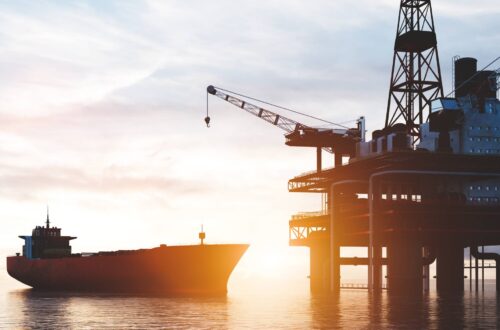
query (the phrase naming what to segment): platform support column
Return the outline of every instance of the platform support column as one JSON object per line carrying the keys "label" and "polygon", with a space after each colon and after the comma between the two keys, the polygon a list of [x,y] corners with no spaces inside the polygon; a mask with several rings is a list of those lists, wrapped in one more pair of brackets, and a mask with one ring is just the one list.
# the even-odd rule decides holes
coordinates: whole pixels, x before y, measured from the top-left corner
{"label": "platform support column", "polygon": [[382,289],[382,247],[379,242],[378,223],[378,205],[381,195],[380,187],[376,182],[372,182],[369,186],[369,192],[368,196],[369,202],[369,223],[368,262],[368,286],[369,290],[378,291]]}
{"label": "platform support column", "polygon": [[462,245],[452,242],[448,242],[445,244],[438,245],[436,252],[437,258],[436,275],[437,273],[437,290],[443,292],[459,292],[464,290],[464,249]]}
{"label": "platform support column", "polygon": [[330,291],[333,292],[338,292],[340,289],[340,270],[341,266],[340,261],[340,246],[336,245],[335,245],[331,247],[331,253],[333,253],[333,257],[331,259],[332,264],[330,266],[331,278],[330,287]]}
{"label": "platform support column", "polygon": [[495,262],[496,278],[496,291],[499,292],[500,292],[500,260],[496,260]]}
{"label": "platform support column", "polygon": [[373,259],[374,257],[373,264],[373,289],[377,291],[382,290],[382,247],[378,245],[374,245],[373,250]]}
{"label": "platform support column", "polygon": [[388,288],[389,292],[398,294],[408,292],[421,293],[423,288],[422,273],[423,275],[422,258],[422,247],[416,242],[404,237],[397,238],[393,238],[387,248],[387,263]]}
{"label": "platform support column", "polygon": [[[329,199],[330,207],[329,211],[330,219],[329,227],[330,259],[330,292],[338,292],[340,289],[340,270],[341,266],[340,261],[340,246],[338,236],[339,230],[337,225],[338,223],[338,205],[336,205],[338,200],[335,196],[333,188],[330,189]],[[337,157],[335,154],[335,160]]]}
{"label": "platform support column", "polygon": [[329,241],[324,239],[319,239],[312,242],[310,246],[310,286],[311,292],[316,293],[324,293],[329,291],[330,287],[330,263],[329,259],[330,257],[329,252],[330,248],[329,245]]}
{"label": "platform support column", "polygon": [[[423,291],[425,292],[429,292],[430,290],[430,264],[425,264],[423,267]],[[424,258],[428,258],[429,256],[429,249],[428,247],[424,247],[422,250],[423,256]]]}

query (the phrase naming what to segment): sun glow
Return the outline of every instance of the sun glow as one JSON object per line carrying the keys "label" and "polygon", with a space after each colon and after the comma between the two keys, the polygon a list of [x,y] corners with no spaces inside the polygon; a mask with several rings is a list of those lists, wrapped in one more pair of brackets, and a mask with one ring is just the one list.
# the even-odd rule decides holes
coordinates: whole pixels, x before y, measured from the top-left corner
{"label": "sun glow", "polygon": [[[252,244],[240,262],[237,269],[238,275],[245,277],[255,277],[267,279],[285,279],[289,277],[291,273],[302,274],[303,278],[307,276],[308,260],[308,253],[307,249],[298,249],[286,246],[278,246],[270,242],[252,246]],[[301,260],[297,260],[297,254],[302,254],[306,253]]]}

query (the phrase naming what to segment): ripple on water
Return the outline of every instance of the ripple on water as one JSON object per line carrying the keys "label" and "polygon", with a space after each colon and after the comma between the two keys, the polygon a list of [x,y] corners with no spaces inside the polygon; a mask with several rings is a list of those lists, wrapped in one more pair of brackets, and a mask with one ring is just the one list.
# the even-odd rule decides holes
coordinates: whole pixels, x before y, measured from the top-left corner
{"label": "ripple on water", "polygon": [[363,290],[345,290],[334,296],[312,296],[305,290],[294,290],[275,292],[269,289],[264,292],[252,291],[241,291],[232,292],[226,297],[213,298],[132,296],[128,295],[51,293],[37,292],[27,289],[6,289],[0,301],[0,328],[83,329],[148,329],[171,328],[183,329],[194,328],[206,329],[243,328],[261,328],[265,329],[284,328],[296,329],[313,328],[406,328],[410,329],[423,328],[435,329],[442,328],[499,328],[497,296],[495,290],[489,290],[484,293],[466,292],[460,295],[450,296],[440,296],[433,292],[419,298],[400,296],[389,296],[386,292],[374,296]]}

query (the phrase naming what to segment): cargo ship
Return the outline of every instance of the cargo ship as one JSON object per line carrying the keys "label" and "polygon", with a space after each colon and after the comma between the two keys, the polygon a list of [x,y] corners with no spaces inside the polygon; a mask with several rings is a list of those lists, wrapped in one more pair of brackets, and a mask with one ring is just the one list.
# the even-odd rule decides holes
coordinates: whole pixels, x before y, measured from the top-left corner
{"label": "cargo ship", "polygon": [[7,258],[7,270],[10,276],[34,289],[54,291],[98,292],[132,293],[170,295],[225,295],[227,291],[227,283],[230,275],[242,256],[248,248],[248,244],[204,244],[205,232],[200,232],[199,237],[201,241],[199,245],[169,246],[163,244],[158,247],[146,249],[72,254],[70,241],[77,237],[61,236],[61,228],[51,227],[47,216],[46,225],[33,228],[31,236],[18,236],[24,240],[23,252]]}

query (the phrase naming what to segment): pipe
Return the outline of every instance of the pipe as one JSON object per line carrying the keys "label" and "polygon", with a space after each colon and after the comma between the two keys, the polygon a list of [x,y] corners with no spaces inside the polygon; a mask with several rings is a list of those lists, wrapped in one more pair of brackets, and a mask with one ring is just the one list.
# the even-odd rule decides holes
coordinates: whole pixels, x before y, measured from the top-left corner
{"label": "pipe", "polygon": [[[329,213],[330,215],[330,290],[334,292],[334,251],[335,247],[334,234],[334,211],[333,202],[335,187],[339,185],[352,183],[367,184],[369,181],[359,180],[343,180],[331,184],[330,189]],[[350,258],[338,258],[341,260],[340,264],[345,264],[341,261],[343,260],[347,263],[344,263],[353,265],[360,264],[368,265],[370,269],[370,255],[371,251],[370,246],[372,242],[371,240],[368,248],[369,258],[355,258],[359,260],[347,260]],[[436,255],[434,249],[431,249],[429,256],[423,257],[422,262],[423,266],[432,264],[436,259]],[[368,270],[368,287],[373,289],[373,274],[371,269]],[[372,223],[372,193],[369,194],[370,210],[370,223]],[[387,264],[385,258],[381,258],[381,264]],[[370,235],[371,237],[372,224],[370,226]],[[366,259],[362,263],[360,259]],[[371,183],[369,187],[371,188]]]}
{"label": "pipe", "polygon": [[471,292],[472,290],[472,255],[470,250],[471,250],[469,247],[469,288]]}
{"label": "pipe", "polygon": [[436,259],[436,253],[434,248],[429,248],[429,255],[425,257],[422,258],[422,265],[425,266],[432,264]]}
{"label": "pipe", "polygon": [[496,263],[496,290],[500,292],[500,255],[496,253],[486,252],[479,252],[478,250],[478,246],[471,246],[470,248],[470,252],[474,258],[481,260],[489,259],[490,260],[494,260]]}
{"label": "pipe", "polygon": [[[373,224],[374,218],[373,209],[374,205],[373,200],[373,182],[376,177],[392,174],[440,175],[449,176],[480,176],[488,177],[486,176],[500,177],[500,174],[496,173],[485,173],[463,172],[426,171],[410,170],[388,170],[371,174],[368,181],[369,187],[369,235],[368,258],[368,285],[371,290],[373,287],[373,253],[372,249],[373,247]],[[332,200],[330,202],[330,251],[331,289],[333,291],[333,278],[334,264],[333,266],[334,238],[333,233],[334,229],[333,223],[334,218],[333,213],[333,196],[335,186],[348,183],[366,183],[366,181],[360,180],[345,180],[334,183],[332,183],[330,187],[330,192]],[[431,264],[435,260],[435,256],[433,256],[432,260]]]}
{"label": "pipe", "polygon": [[[481,275],[482,291],[484,291],[484,258],[481,263],[482,275]],[[481,253],[484,253],[484,244],[481,248]]]}
{"label": "pipe", "polygon": [[[376,172],[370,175],[369,180],[369,192],[368,196],[369,200],[369,235],[368,258],[369,259],[368,266],[369,283],[368,284],[369,289],[373,289],[372,276],[374,264],[373,263],[373,245],[374,235],[373,231],[374,213],[374,209],[373,182],[376,177],[392,174],[438,175],[449,176],[473,176],[486,177],[490,176],[496,177],[500,177],[500,174],[496,173],[486,173],[464,172],[456,172],[434,171],[405,170],[404,170],[385,170],[387,171]],[[499,284],[497,280],[497,289],[499,288]],[[500,280],[500,276],[496,277]]]}
{"label": "pipe", "polygon": [[360,116],[357,121],[358,129],[360,132],[361,143],[366,141],[366,127],[365,118],[364,116]]}
{"label": "pipe", "polygon": [[322,170],[322,149],[321,147],[317,147],[316,153],[317,163],[317,173],[320,173]]}

